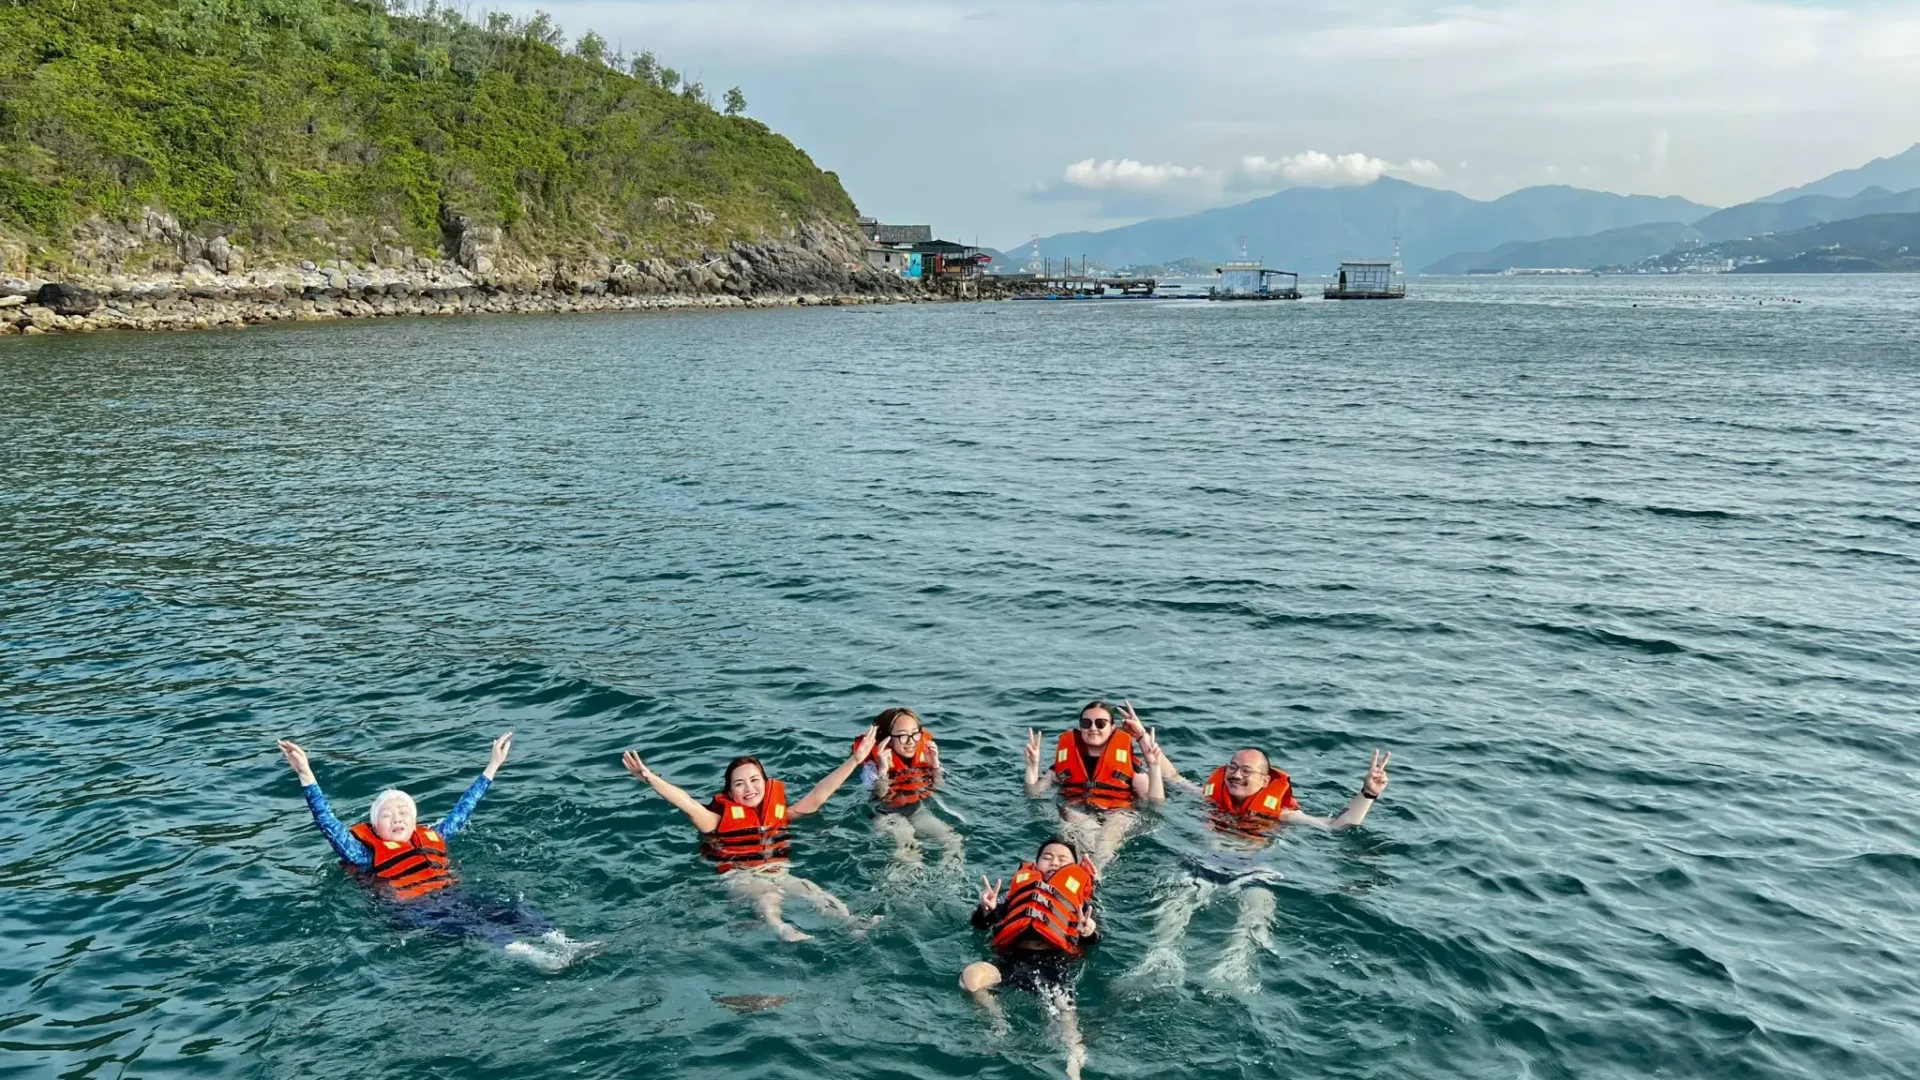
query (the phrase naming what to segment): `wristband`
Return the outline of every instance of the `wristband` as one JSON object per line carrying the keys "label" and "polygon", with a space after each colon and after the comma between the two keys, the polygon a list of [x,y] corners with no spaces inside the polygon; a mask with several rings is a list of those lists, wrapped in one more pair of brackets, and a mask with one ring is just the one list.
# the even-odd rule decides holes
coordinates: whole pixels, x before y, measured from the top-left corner
{"label": "wristband", "polygon": [[1363,786],[1360,792],[1361,796],[1370,800],[1376,800],[1380,793],[1369,791]]}

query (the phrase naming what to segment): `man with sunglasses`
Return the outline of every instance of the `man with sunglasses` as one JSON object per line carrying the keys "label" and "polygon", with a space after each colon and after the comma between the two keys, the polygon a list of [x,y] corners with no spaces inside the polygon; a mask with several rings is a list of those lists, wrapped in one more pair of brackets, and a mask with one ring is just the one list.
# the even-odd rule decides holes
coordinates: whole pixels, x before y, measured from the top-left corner
{"label": "man with sunglasses", "polygon": [[1085,849],[1097,872],[1112,860],[1136,818],[1132,808],[1141,800],[1156,804],[1164,801],[1164,777],[1156,734],[1143,728],[1129,703],[1122,706],[1117,726],[1114,708],[1097,699],[1081,708],[1077,727],[1059,735],[1051,768],[1041,771],[1042,733],[1029,729],[1025,752],[1025,789],[1029,797],[1040,798],[1057,784],[1065,801],[1061,809],[1065,835]]}
{"label": "man with sunglasses", "polygon": [[1272,953],[1271,925],[1278,901],[1267,885],[1278,876],[1245,849],[1263,849],[1279,827],[1296,824],[1337,831],[1360,825],[1389,782],[1387,768],[1392,755],[1375,750],[1359,791],[1339,815],[1328,819],[1305,813],[1295,798],[1286,772],[1274,769],[1266,753],[1251,747],[1238,750],[1227,764],[1216,769],[1202,787],[1173,774],[1176,783],[1199,792],[1209,805],[1209,826],[1232,838],[1222,846],[1243,851],[1219,850],[1204,858],[1189,858],[1189,871],[1162,903],[1156,915],[1155,945],[1134,974],[1140,980],[1165,972],[1177,981],[1184,966],[1178,948],[1195,911],[1209,903],[1216,888],[1222,885],[1238,893],[1240,910],[1229,946],[1211,975],[1215,981],[1239,989],[1253,988],[1252,965],[1256,947]]}

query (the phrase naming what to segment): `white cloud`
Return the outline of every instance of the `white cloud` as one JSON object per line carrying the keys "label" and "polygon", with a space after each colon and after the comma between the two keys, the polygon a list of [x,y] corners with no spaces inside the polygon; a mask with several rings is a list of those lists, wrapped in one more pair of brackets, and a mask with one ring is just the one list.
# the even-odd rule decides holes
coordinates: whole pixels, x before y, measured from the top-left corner
{"label": "white cloud", "polygon": [[1276,183],[1293,186],[1331,187],[1366,185],[1385,175],[1395,175],[1427,180],[1439,179],[1443,174],[1441,167],[1431,160],[1415,158],[1399,163],[1357,152],[1329,154],[1314,149],[1273,159],[1260,155],[1243,156],[1238,164],[1237,177],[1246,186],[1269,186]]}
{"label": "white cloud", "polygon": [[1167,163],[1150,164],[1131,159],[1113,159],[1099,160],[1088,158],[1068,165],[1062,172],[1062,182],[1072,187],[1091,192],[1114,192],[1136,194],[1162,193],[1172,188],[1191,188],[1208,184],[1214,179],[1208,169]]}

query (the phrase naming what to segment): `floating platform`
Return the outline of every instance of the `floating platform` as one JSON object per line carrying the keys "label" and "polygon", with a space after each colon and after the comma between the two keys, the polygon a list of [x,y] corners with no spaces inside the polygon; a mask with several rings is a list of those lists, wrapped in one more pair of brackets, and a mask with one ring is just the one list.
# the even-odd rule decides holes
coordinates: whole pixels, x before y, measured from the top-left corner
{"label": "floating platform", "polygon": [[1396,285],[1386,289],[1342,288],[1336,285],[1328,285],[1323,290],[1322,295],[1325,300],[1372,300],[1403,299],[1406,294],[1405,285]]}

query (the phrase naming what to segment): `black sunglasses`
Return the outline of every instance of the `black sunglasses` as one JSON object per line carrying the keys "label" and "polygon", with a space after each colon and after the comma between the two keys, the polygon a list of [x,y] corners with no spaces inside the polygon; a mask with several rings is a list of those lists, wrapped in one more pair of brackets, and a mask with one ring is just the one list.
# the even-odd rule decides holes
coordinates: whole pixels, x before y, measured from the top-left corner
{"label": "black sunglasses", "polygon": [[1079,728],[1084,729],[1102,728],[1114,726],[1111,717],[1088,717],[1082,716],[1079,720]]}

